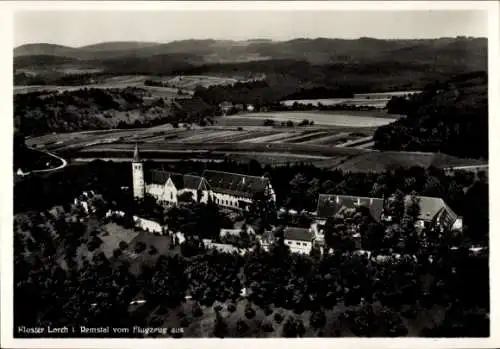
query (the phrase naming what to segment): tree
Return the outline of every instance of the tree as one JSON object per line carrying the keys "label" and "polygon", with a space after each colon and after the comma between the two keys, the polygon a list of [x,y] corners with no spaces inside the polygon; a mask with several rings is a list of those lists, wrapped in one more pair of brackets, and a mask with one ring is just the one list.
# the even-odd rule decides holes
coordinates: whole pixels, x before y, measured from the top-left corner
{"label": "tree", "polygon": [[259,192],[254,195],[253,202],[249,205],[248,210],[244,213],[245,217],[245,221],[250,224],[256,224],[258,223],[260,230],[266,230],[270,229],[271,225],[275,224],[277,218],[277,214],[276,207],[269,194],[265,192]]}
{"label": "tree", "polygon": [[128,247],[128,243],[122,240],[122,241],[119,242],[119,249],[123,251],[127,249]]}
{"label": "tree", "polygon": [[271,324],[268,320],[264,320],[261,325],[262,330],[265,332],[272,332],[273,330],[272,322]]}
{"label": "tree", "polygon": [[178,201],[184,203],[192,203],[194,202],[194,198],[193,193],[188,191],[185,191],[179,195],[178,196]]}
{"label": "tree", "polygon": [[420,204],[420,199],[416,196],[416,192],[412,192],[410,196],[409,197],[409,201],[406,208],[406,214],[410,219],[412,223],[416,223],[420,216],[421,211]]}
{"label": "tree", "polygon": [[202,316],[203,315],[203,311],[199,303],[197,302],[195,302],[192,307],[192,312],[193,316],[198,317]]}
{"label": "tree", "polygon": [[283,329],[282,336],[288,338],[293,338],[298,336],[297,329],[295,321],[292,317],[288,317],[283,326]]}
{"label": "tree", "polygon": [[283,337],[292,338],[297,337],[301,337],[305,334],[306,330],[301,319],[295,319],[291,317],[288,317],[283,326],[283,331],[282,333]]}
{"label": "tree", "polygon": [[277,313],[274,315],[274,319],[277,324],[281,324],[281,323],[283,320],[283,315],[281,313]]}
{"label": "tree", "polygon": [[253,319],[251,318],[255,317],[256,312],[255,311],[251,306],[252,305],[248,304],[247,305],[245,308],[245,317],[248,319]]}
{"label": "tree", "polygon": [[324,311],[320,310],[318,311],[316,311],[311,314],[310,322],[311,326],[315,328],[316,329],[322,328],[326,323],[326,317]]}
{"label": "tree", "polygon": [[241,335],[242,335],[248,330],[248,326],[246,322],[242,319],[239,319],[237,322],[236,326],[238,334]]}
{"label": "tree", "polygon": [[216,315],[213,332],[214,336],[215,336],[219,338],[223,338],[228,335],[227,334],[227,325],[225,321],[222,317],[219,311],[215,311]]}
{"label": "tree", "polygon": [[400,223],[403,216],[405,212],[405,198],[403,192],[398,189],[391,197],[386,200],[385,206],[384,215],[390,217],[391,217],[391,222]]}

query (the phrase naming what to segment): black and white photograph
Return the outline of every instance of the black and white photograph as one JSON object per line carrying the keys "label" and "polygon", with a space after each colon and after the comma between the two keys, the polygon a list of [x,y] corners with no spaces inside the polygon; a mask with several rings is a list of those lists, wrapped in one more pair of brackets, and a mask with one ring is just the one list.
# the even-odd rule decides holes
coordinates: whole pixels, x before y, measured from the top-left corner
{"label": "black and white photograph", "polygon": [[468,9],[365,7],[347,9],[303,7],[234,6],[174,8],[124,10],[117,1],[114,9],[26,6],[12,14],[11,62],[12,68],[12,118],[12,129],[4,129],[5,137],[13,140],[12,171],[13,202],[10,236],[12,255],[11,283],[12,300],[1,299],[12,307],[11,327],[2,327],[14,340],[35,339],[170,339],[176,343],[187,339],[448,338],[489,338],[494,335],[490,322],[490,214],[489,161],[490,153],[489,94],[489,36],[487,1]]}

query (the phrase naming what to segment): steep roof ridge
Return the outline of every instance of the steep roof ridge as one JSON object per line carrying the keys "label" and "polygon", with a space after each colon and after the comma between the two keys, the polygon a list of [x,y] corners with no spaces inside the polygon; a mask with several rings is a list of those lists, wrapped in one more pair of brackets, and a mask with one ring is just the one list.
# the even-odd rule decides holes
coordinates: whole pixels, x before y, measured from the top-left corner
{"label": "steep roof ridge", "polygon": [[269,177],[263,176],[257,176],[244,174],[238,173],[230,172],[215,170],[204,170],[202,176],[202,177],[206,177],[203,175],[207,172],[211,172],[225,174],[243,176],[249,178],[253,178],[263,180],[269,180]]}
{"label": "steep roof ridge", "polygon": [[185,174],[183,175],[184,179],[192,179],[198,182],[196,184],[196,189],[199,189],[201,186],[205,178],[201,176],[189,174]]}

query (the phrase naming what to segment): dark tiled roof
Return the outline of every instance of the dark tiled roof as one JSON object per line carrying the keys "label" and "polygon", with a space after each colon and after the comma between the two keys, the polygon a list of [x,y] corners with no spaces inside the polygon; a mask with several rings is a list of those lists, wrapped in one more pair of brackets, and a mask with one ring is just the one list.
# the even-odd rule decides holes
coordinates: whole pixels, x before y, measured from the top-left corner
{"label": "dark tiled roof", "polygon": [[204,180],[201,176],[189,175],[184,175],[183,178],[184,184],[183,182],[184,188],[192,189],[196,189],[196,190],[200,188],[200,186]]}
{"label": "dark tiled roof", "polygon": [[146,178],[146,182],[150,183],[151,184],[165,184],[169,177],[170,173],[165,171],[159,170],[151,170],[150,169],[149,174]]}
{"label": "dark tiled roof", "polygon": [[[320,194],[318,202],[317,215],[320,218],[328,218],[340,213],[356,208],[358,204],[367,207],[374,218],[378,221],[383,211],[384,203],[382,198],[374,198],[339,195],[332,195]],[[449,227],[456,221],[458,217],[448,205],[441,198],[418,196],[420,208],[419,219],[429,222],[433,221]],[[405,198],[405,205],[409,205],[411,198],[408,194]]]}
{"label": "dark tiled roof", "polygon": [[184,187],[184,182],[183,175],[179,173],[174,173],[172,171],[169,175],[169,177],[172,181],[177,189],[183,189]]}
{"label": "dark tiled roof", "polygon": [[[431,197],[418,196],[420,208],[420,212],[419,219],[430,222],[432,221],[440,224],[447,227],[451,227],[458,217],[454,211],[445,203],[443,199],[439,198]],[[410,204],[411,197],[406,195],[405,200],[406,205]]]}
{"label": "dark tiled roof", "polygon": [[354,209],[359,206],[366,206],[375,220],[379,221],[383,210],[383,199],[377,198],[362,197],[341,195],[332,195],[320,194],[318,199],[317,216],[320,218],[329,218],[347,209]]}
{"label": "dark tiled roof", "polygon": [[[425,221],[432,221],[437,217],[439,213],[446,211],[449,216],[455,221],[457,217],[455,213],[447,206],[443,199],[434,197],[417,196],[419,201],[420,209],[420,213],[419,218]],[[411,198],[408,194],[405,198],[405,204],[409,205]]]}
{"label": "dark tiled roof", "polygon": [[179,173],[163,171],[164,170],[151,170],[149,177],[149,183],[158,184],[165,184],[170,177],[172,181],[177,189],[198,189],[199,187],[204,181],[203,177],[192,175],[184,175]]}
{"label": "dark tiled roof", "polygon": [[313,234],[307,228],[289,227],[285,227],[283,230],[284,239],[290,240],[303,241],[312,241],[313,237]]}
{"label": "dark tiled roof", "polygon": [[236,196],[251,198],[257,193],[264,191],[269,184],[269,179],[265,177],[260,177],[217,171],[205,170],[203,176],[207,181],[212,190],[216,192],[228,194]]}

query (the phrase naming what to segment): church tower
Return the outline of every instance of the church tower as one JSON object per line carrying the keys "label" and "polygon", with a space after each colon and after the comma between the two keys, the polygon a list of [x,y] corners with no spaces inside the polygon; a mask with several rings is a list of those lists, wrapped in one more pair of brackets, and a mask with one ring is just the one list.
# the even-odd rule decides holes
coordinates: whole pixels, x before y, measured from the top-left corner
{"label": "church tower", "polygon": [[133,188],[133,192],[134,198],[143,198],[145,189],[144,186],[144,176],[143,165],[139,157],[139,152],[137,144],[136,144],[133,157],[132,166]]}

